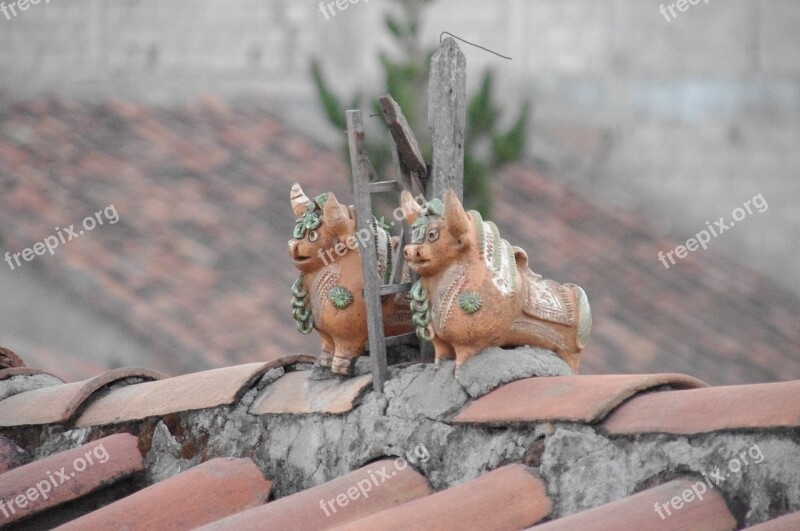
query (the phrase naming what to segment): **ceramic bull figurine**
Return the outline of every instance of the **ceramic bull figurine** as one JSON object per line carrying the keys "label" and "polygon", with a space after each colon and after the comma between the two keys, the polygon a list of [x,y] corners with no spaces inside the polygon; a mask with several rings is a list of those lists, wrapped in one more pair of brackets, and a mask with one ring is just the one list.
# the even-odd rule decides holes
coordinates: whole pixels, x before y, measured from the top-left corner
{"label": "ceramic bull figurine", "polygon": [[[369,232],[363,229],[356,235],[354,209],[340,204],[332,192],[323,194],[312,200],[306,196],[298,183],[291,188],[291,205],[297,219],[293,237],[289,242],[289,253],[296,267],[301,273],[292,290],[293,316],[301,333],[309,335],[315,328],[320,335],[322,346],[318,364],[338,374],[351,375],[354,368],[354,360],[363,354],[368,338],[366,308],[362,294],[363,280],[359,250],[371,241]],[[382,301],[384,331],[391,336],[412,332],[414,328],[408,303],[398,296],[385,296]],[[373,218],[372,228],[377,237],[378,274],[386,284],[391,276],[392,258],[399,242]]]}
{"label": "ceramic bull figurine", "polygon": [[466,212],[454,192],[449,189],[444,196],[444,202],[435,198],[422,207],[407,193],[402,193],[401,202],[407,220],[413,229],[412,244],[405,247],[405,257],[411,268],[421,276],[411,292],[417,336],[434,343],[436,363],[442,358],[456,358],[456,368],[487,347],[531,345],[551,350],[558,355],[577,373],[580,365],[580,353],[587,341],[591,326],[591,312],[586,295],[580,287],[544,279],[529,269],[527,253],[501,238],[494,223],[483,221],[477,211]]}

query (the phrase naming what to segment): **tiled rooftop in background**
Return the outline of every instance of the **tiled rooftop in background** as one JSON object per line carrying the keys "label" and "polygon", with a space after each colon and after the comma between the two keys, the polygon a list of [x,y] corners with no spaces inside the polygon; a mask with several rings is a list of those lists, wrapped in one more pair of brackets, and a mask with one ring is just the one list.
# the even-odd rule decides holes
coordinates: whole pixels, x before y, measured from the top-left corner
{"label": "tiled rooftop in background", "polygon": [[[310,194],[330,190],[349,201],[348,170],[338,155],[300,137],[257,108],[231,108],[211,99],[179,110],[167,110],[120,102],[96,106],[56,100],[36,100],[0,108],[0,244],[14,253],[112,203],[121,217],[117,225],[101,227],[24,267],[33,268],[116,319],[169,361],[174,373],[265,360],[284,353],[316,354],[318,343],[295,332],[288,307],[288,289],[297,275],[284,251],[294,222],[287,200],[291,183],[299,180]],[[666,271],[657,259],[658,251],[672,249],[678,242],[661,236],[641,217],[591,202],[530,168],[514,167],[495,177],[495,220],[506,238],[528,251],[533,269],[547,277],[584,286],[593,305],[594,329],[582,362],[585,373],[636,373],[685,372],[715,385],[800,378],[800,302],[770,281],[717,255],[713,250],[696,252]],[[80,351],[54,356],[39,348],[40,357],[55,374],[73,380],[99,373],[98,366],[80,361]]]}

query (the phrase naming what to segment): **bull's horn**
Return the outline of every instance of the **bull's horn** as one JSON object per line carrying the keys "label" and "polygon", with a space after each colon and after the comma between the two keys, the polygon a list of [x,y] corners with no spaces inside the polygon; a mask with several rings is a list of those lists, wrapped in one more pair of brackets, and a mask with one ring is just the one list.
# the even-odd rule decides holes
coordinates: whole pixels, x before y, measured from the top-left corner
{"label": "bull's horn", "polygon": [[291,204],[294,214],[299,218],[306,210],[307,205],[313,202],[307,197],[298,183],[295,183],[292,187],[290,195]]}
{"label": "bull's horn", "polygon": [[348,215],[348,210],[340,204],[333,193],[329,193],[323,211],[324,221],[333,232],[340,235],[346,233],[348,229],[348,220],[350,219]]}
{"label": "bull's horn", "polygon": [[469,228],[469,218],[453,189],[450,188],[444,192],[445,216],[448,229],[453,236],[458,237],[468,232]]}

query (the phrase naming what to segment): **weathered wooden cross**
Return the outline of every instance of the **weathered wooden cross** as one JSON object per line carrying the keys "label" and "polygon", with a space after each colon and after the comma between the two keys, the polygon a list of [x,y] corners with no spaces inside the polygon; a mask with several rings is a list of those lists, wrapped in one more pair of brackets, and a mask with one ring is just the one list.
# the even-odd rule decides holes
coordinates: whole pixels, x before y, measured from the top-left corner
{"label": "weathered wooden cross", "polygon": [[366,153],[364,129],[361,110],[348,110],[346,114],[348,139],[353,179],[357,230],[368,230],[372,240],[360,250],[368,325],[369,349],[372,360],[373,388],[381,394],[388,374],[386,347],[404,342],[414,333],[389,338],[385,338],[380,297],[407,291],[412,283],[401,283],[404,245],[410,241],[411,231],[404,220],[400,247],[395,255],[390,283],[383,286],[377,273],[378,267],[374,232],[370,226],[372,215],[371,193],[408,190],[415,196],[422,194],[429,200],[435,197],[441,198],[446,188],[453,188],[463,201],[464,140],[466,117],[466,62],[464,54],[452,38],[446,36],[431,59],[429,84],[428,123],[432,135],[433,157],[431,166],[427,165],[414,135],[401,109],[390,94],[380,98],[381,113],[391,134],[391,149],[397,180],[380,181]]}

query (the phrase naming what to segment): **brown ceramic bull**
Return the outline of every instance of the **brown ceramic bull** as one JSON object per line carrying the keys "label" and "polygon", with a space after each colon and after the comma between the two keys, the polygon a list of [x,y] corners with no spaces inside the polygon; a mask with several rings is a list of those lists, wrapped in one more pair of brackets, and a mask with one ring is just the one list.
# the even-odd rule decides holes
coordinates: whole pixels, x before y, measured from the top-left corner
{"label": "brown ceramic bull", "polygon": [[[322,345],[318,365],[330,367],[332,372],[345,375],[352,374],[354,360],[363,354],[368,338],[366,310],[362,293],[363,281],[359,250],[371,241],[369,232],[364,229],[356,234],[354,209],[341,205],[332,193],[323,194],[312,200],[305,195],[299,184],[295,184],[291,191],[291,205],[297,219],[293,237],[289,242],[289,253],[296,267],[301,273],[293,288],[293,316],[301,333],[307,334],[316,329],[321,338]],[[412,316],[407,303],[399,296],[385,296],[382,301],[384,328],[387,335],[397,335],[413,331]],[[378,274],[385,282],[390,278],[393,252],[397,249],[398,242],[373,218],[372,227],[378,241]]]}
{"label": "brown ceramic bull", "polygon": [[436,198],[422,207],[407,192],[402,195],[401,202],[407,220],[413,229],[412,244],[405,247],[405,257],[411,268],[422,277],[412,290],[414,319],[419,337],[433,341],[437,366],[441,358],[456,358],[456,372],[461,364],[487,347],[530,345],[553,350],[578,373],[581,351],[587,341],[591,326],[591,313],[586,295],[580,287],[544,279],[530,270],[526,253],[500,237],[496,226],[490,222],[484,222],[477,211],[466,212],[452,190],[447,190],[443,202]]}

